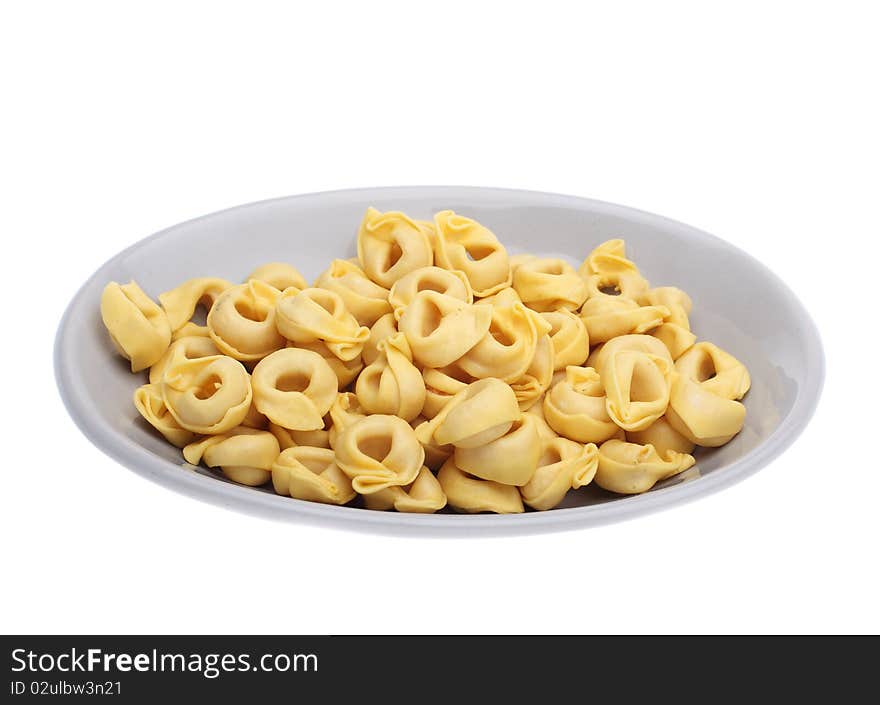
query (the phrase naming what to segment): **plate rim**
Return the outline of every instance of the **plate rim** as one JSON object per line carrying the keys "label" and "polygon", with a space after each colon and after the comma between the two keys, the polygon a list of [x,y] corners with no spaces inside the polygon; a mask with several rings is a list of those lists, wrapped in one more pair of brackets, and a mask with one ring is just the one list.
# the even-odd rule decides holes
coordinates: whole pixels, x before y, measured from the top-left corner
{"label": "plate rim", "polygon": [[[238,205],[185,220],[142,238],[106,260],[79,286],[60,318],[53,346],[54,377],[64,406],[77,427],[100,451],[131,471],[158,484],[191,497],[243,513],[294,522],[404,536],[488,536],[537,533],[585,528],[629,519],[673,507],[725,489],[764,468],[791,446],[813,418],[825,383],[825,355],[819,330],[806,307],[784,280],[757,258],[722,238],[685,223],[641,209],[585,197],[533,190],[477,186],[435,185],[410,185],[351,188],[274,197]],[[766,440],[721,470],[692,481],[593,505],[511,515],[481,514],[412,514],[376,511],[310,502],[258,491],[172,465],[123,435],[113,432],[91,417],[81,394],[77,394],[77,376],[65,354],[71,335],[72,312],[84,305],[83,293],[128,253],[194,222],[276,202],[318,198],[365,197],[392,192],[436,193],[440,191],[486,193],[518,199],[556,200],[557,205],[571,204],[597,211],[638,216],[641,221],[687,231],[737,253],[777,285],[782,294],[799,314],[798,323],[805,337],[813,342],[805,350],[806,377],[787,416]]]}

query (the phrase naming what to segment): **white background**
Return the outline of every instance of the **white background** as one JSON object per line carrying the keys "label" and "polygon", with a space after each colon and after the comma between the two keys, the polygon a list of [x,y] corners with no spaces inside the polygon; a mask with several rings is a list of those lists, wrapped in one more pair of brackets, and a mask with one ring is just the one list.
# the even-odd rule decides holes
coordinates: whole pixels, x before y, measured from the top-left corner
{"label": "white background", "polygon": [[[0,629],[6,632],[746,632],[878,631],[880,477],[878,455],[878,195],[880,184],[877,21],[869,3],[586,3],[372,2],[358,3],[8,2],[0,12],[2,285],[2,429]],[[65,413],[55,389],[50,354],[57,321],[79,284],[106,259],[139,238],[184,219],[254,199],[327,189],[413,183],[496,185],[585,195],[655,211],[713,232],[764,260],[802,297],[822,332],[829,367],[824,397],[809,429],[784,456],[750,479],[721,493],[647,518],[581,532],[510,539],[408,540],[288,525],[235,514],[166,491],[117,465],[89,444]]]}

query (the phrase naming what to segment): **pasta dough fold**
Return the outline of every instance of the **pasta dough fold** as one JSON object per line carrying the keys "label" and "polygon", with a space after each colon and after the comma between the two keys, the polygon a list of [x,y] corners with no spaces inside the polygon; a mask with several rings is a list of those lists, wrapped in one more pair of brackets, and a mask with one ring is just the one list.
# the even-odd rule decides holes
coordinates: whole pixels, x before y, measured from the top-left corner
{"label": "pasta dough fold", "polygon": [[181,427],[167,408],[161,393],[161,385],[150,383],[137,388],[134,394],[134,405],[143,418],[152,426],[164,436],[167,441],[180,448],[188,444],[194,436],[192,432]]}
{"label": "pasta dough fold", "polygon": [[219,296],[234,285],[223,279],[211,277],[192,278],[172,290],[160,294],[158,298],[162,307],[165,312],[173,333],[191,321],[196,309],[200,305],[208,312]]}
{"label": "pasta dough fold", "polygon": [[609,292],[634,299],[648,288],[648,283],[641,275],[635,264],[626,257],[625,244],[622,239],[614,239],[602,243],[589,254],[582,264],[579,273],[587,280],[588,297]]}
{"label": "pasta dough fold", "polygon": [[665,322],[652,331],[652,335],[658,338],[667,346],[673,359],[677,359],[696,342],[696,336],[690,331],[689,315],[692,308],[691,298],[683,291],[675,287],[658,287],[644,292],[638,299],[639,303],[644,306],[656,305],[666,307],[670,313],[666,318]]}
{"label": "pasta dough fold", "polygon": [[669,451],[689,454],[694,450],[695,444],[671,427],[665,415],[646,428],[640,431],[626,431],[626,441],[642,445],[653,445],[657,452],[664,456]]}
{"label": "pasta dough fold", "polygon": [[258,267],[249,274],[245,281],[258,280],[266,283],[278,290],[283,291],[292,287],[301,290],[308,287],[306,280],[296,268],[286,263],[278,262],[270,262]]}
{"label": "pasta dough fold", "polygon": [[276,437],[282,450],[290,448],[303,446],[317,448],[331,448],[329,438],[332,427],[328,430],[329,423],[327,417],[324,418],[325,428],[308,431],[298,431],[285,428],[270,422],[267,429]]}
{"label": "pasta dough fold", "polygon": [[381,341],[393,335],[398,332],[397,320],[393,313],[387,313],[379,318],[371,327],[369,337],[365,343],[361,356],[364,364],[368,365],[375,361],[379,356],[378,345]]}
{"label": "pasta dough fold", "polygon": [[427,442],[423,442],[419,431],[419,427],[428,422],[424,417],[420,416],[411,422],[411,426],[415,431],[425,451],[425,466],[435,471],[439,469],[446,460],[451,457],[454,451],[454,446],[450,445],[439,445],[434,442],[432,438]]}
{"label": "pasta dough fold", "polygon": [[349,386],[358,376],[364,368],[364,363],[359,356],[347,361],[341,360],[330,350],[326,344],[320,341],[305,343],[295,343],[288,341],[287,347],[309,350],[318,353],[327,363],[337,377],[339,390]]}
{"label": "pasta dough fold", "polygon": [[330,446],[335,447],[336,439],[341,432],[354,423],[364,418],[368,415],[365,409],[361,406],[356,394],[349,392],[339,392],[337,396],[330,408],[329,415],[331,420],[330,437]]}
{"label": "pasta dough fold", "polygon": [[190,321],[177,330],[172,332],[171,340],[175,341],[181,338],[188,337],[210,337],[210,334],[206,325],[200,325]]}
{"label": "pasta dough fold", "polygon": [[365,505],[368,509],[381,510],[394,509],[399,512],[420,513],[433,513],[443,508],[446,504],[446,497],[439,482],[430,470],[423,466],[416,478],[411,484],[403,487],[393,486],[375,493],[364,496]]}
{"label": "pasta dough fold", "polygon": [[670,323],[664,323],[651,331],[651,335],[664,343],[673,359],[676,360],[683,354],[693,346],[696,341],[696,335],[691,332],[682,326]]}
{"label": "pasta dough fold", "polygon": [[562,370],[569,366],[582,366],[589,354],[590,343],[586,328],[581,318],[571,311],[564,309],[553,311],[540,314],[550,327],[549,335],[554,349],[554,370]]}
{"label": "pasta dough fold", "polygon": [[543,408],[543,399],[541,399],[524,412],[524,413],[535,417],[537,424],[537,429],[542,442],[549,441],[559,437],[546,421]]}
{"label": "pasta dough fold", "polygon": [[220,354],[210,337],[194,336],[187,336],[173,341],[161,358],[149,368],[149,380],[151,384],[161,384],[165,368],[170,360],[179,353],[186,359],[193,359]]}
{"label": "pasta dough fold", "polygon": [[525,411],[537,402],[550,386],[553,380],[555,352],[549,335],[543,335],[539,337],[534,356],[530,365],[523,376],[510,384],[515,394],[518,403],[521,410]]}

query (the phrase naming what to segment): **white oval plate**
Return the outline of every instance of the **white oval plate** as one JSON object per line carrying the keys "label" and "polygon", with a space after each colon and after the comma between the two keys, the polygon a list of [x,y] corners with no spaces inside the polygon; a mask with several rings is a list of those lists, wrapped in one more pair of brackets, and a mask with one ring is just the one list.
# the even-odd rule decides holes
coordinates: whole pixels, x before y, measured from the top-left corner
{"label": "white oval plate", "polygon": [[[669,219],[617,205],[569,196],[493,188],[428,186],[360,189],[287,197],[236,207],[180,224],[138,242],[106,262],[78,291],[60,323],[54,348],[57,383],[69,413],[86,436],[104,452],[133,471],[177,491],[235,510],[284,519],[404,535],[497,535],[571,529],[615,521],[664,508],[719,490],[759,470],[788,447],[808,423],[820,396],[824,374],[824,360],[819,335],[807,312],[786,285],[757,260],[718,238]],[[608,238],[623,237],[634,260],[653,285],[675,285],[687,291],[695,301],[691,325],[700,338],[717,343],[748,365],[753,387],[744,400],[748,410],[745,428],[730,444],[718,449],[697,451],[697,466],[639,496],[615,496],[593,486],[570,493],[560,509],[516,515],[410,515],[312,503],[275,495],[272,490],[237,486],[210,470],[185,464],[179,452],[144,423],[132,405],[133,390],[142,382],[115,353],[100,319],[99,299],[106,282],[136,280],[152,297],[195,276],[217,276],[236,281],[266,261],[290,261],[312,280],[332,259],[355,255],[355,232],[367,205],[384,210],[402,210],[419,219],[449,208],[485,223],[511,251],[562,256],[577,265],[594,246]]]}

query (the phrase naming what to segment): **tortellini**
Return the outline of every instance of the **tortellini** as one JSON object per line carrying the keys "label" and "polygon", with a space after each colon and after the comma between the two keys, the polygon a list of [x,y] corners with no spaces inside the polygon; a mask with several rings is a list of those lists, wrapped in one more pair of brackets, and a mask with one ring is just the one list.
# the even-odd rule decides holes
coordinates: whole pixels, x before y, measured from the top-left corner
{"label": "tortellini", "polygon": [[191,279],[171,290],[160,294],[158,298],[174,333],[190,322],[198,306],[203,306],[208,312],[219,296],[233,285],[229,282],[221,278],[204,277]]}
{"label": "tortellini", "polygon": [[[271,486],[278,495],[305,501],[397,512],[518,513],[570,505],[566,497],[591,484],[618,494],[640,493],[694,465],[697,446],[714,447],[730,441],[744,427],[751,378],[743,362],[712,343],[698,340],[689,323],[693,302],[684,291],[672,286],[651,287],[618,238],[598,244],[576,269],[567,260],[524,253],[510,256],[493,232],[477,221],[445,209],[426,221],[369,207],[357,231],[357,257],[333,259],[311,284],[292,264],[272,261],[253,270],[241,284],[216,277],[193,278],[153,299],[136,284],[108,283],[101,297],[101,314],[114,346],[136,372],[150,370],[132,398],[143,421],[137,432],[158,432],[190,462],[218,469],[229,481],[248,486]],[[200,306],[206,310],[204,326],[196,313]]]}
{"label": "tortellini", "polygon": [[606,408],[611,419],[619,427],[627,431],[637,431],[645,429],[664,414],[669,402],[672,367],[664,357],[628,350],[621,350],[610,356],[603,365],[601,377],[606,396]]}
{"label": "tortellini", "polygon": [[371,280],[386,288],[390,288],[398,279],[415,270],[432,265],[434,257],[431,242],[425,229],[402,213],[398,212],[390,212],[382,213],[373,208],[368,208],[359,230],[357,240],[358,258],[364,271]]}
{"label": "tortellini", "polygon": [[149,380],[152,385],[161,383],[167,363],[176,355],[181,353],[185,359],[195,359],[219,354],[220,352],[210,337],[196,336],[186,336],[171,343],[163,356],[149,368]]}
{"label": "tortellini", "polygon": [[447,295],[431,291],[422,291],[417,294],[406,308],[399,321],[399,330],[404,333],[410,345],[415,360],[425,367],[441,368],[459,360],[486,335],[493,320],[493,307],[488,305],[471,305]]}
{"label": "tortellini", "polygon": [[486,297],[511,284],[512,276],[508,254],[495,235],[487,228],[474,220],[447,210],[435,214],[434,223],[436,231],[435,253],[436,264],[444,269],[462,271],[467,278],[474,295],[480,297]]}
{"label": "tortellini", "polygon": [[405,336],[400,332],[379,343],[379,357],[364,369],[357,379],[356,392],[360,404],[370,414],[393,414],[409,422],[421,413],[425,402],[425,383],[421,373],[412,362],[412,354]]}
{"label": "tortellini", "polygon": [[664,344],[653,336],[633,334],[618,337],[604,344],[594,348],[587,360],[586,365],[600,371],[606,360],[615,353],[622,350],[629,350],[646,353],[656,356],[666,358],[671,365],[673,359]]}
{"label": "tortellini", "polygon": [[521,410],[525,411],[534,405],[550,386],[553,381],[555,353],[549,334],[539,337],[531,364],[522,377],[510,384],[514,392]]}
{"label": "tortellini", "polygon": [[348,311],[352,314],[360,325],[369,327],[373,325],[378,319],[392,310],[392,305],[389,301],[389,290],[375,283],[355,264],[349,261],[336,259],[332,262],[329,268],[322,273],[315,282],[316,287],[326,289],[339,295]]}
{"label": "tortellini", "polygon": [[751,384],[749,375],[744,365],[731,355],[710,343],[701,342],[695,345],[676,361],[667,416],[670,426],[696,445],[715,447],[727,443],[742,430],[745,420],[745,406],[739,401],[747,392]]}
{"label": "tortellini", "polygon": [[511,426],[507,433],[493,441],[474,447],[455,447],[454,456],[456,466],[470,474],[483,479],[497,481],[509,485],[521,486],[527,484],[536,470],[542,448],[537,419],[531,415],[522,414]]}
{"label": "tortellini", "polygon": [[404,487],[394,486],[364,496],[365,505],[368,509],[383,510],[394,509],[400,512],[423,513],[432,513],[441,509],[446,505],[447,499],[438,480],[428,467],[423,466],[412,483]]}
{"label": "tortellini", "polygon": [[587,277],[605,272],[616,272],[620,271],[637,273],[638,271],[634,263],[626,258],[625,243],[624,239],[612,239],[602,243],[592,250],[582,263],[579,272],[582,276]]}
{"label": "tortellini", "polygon": [[522,513],[524,509],[521,496],[517,487],[489,480],[483,480],[470,475],[456,466],[454,459],[450,458],[443,465],[438,473],[437,478],[450,506],[456,511],[466,513],[490,512],[495,513]]}
{"label": "tortellini", "polygon": [[579,366],[583,364],[589,355],[590,343],[586,328],[580,317],[566,309],[560,309],[555,311],[542,313],[544,319],[550,326],[549,334],[554,350],[554,370],[562,370],[569,366]]}
{"label": "tortellini", "polygon": [[202,461],[209,467],[219,467],[226,477],[240,484],[255,486],[263,485],[269,481],[273,464],[280,453],[279,443],[271,432],[240,426],[222,434],[208,436],[186,446],[183,450],[184,457],[190,464],[197,465]]}
{"label": "tortellini", "polygon": [[387,299],[398,319],[417,294],[423,291],[434,291],[449,296],[469,304],[473,303],[473,294],[468,280],[462,272],[455,270],[447,270],[434,266],[415,270],[403,276],[392,286]]}
{"label": "tortellini", "polygon": [[594,344],[602,343],[617,337],[629,334],[638,334],[658,328],[669,314],[669,310],[661,306],[640,306],[633,300],[621,297],[600,294],[587,300],[581,308],[580,315],[588,334],[590,342]]}
{"label": "tortellini", "polygon": [[424,463],[424,451],[413,429],[403,420],[395,416],[375,414],[355,422],[342,431],[336,439],[334,447],[338,465],[351,480],[354,489],[365,496],[391,487],[409,485],[414,481]]}
{"label": "tortellini", "polygon": [[599,455],[597,445],[590,443],[585,445],[560,437],[544,442],[537,465],[537,469],[528,483],[520,489],[523,501],[533,509],[546,510],[558,506],[570,489],[578,489],[587,485],[592,481],[597,472]]}
{"label": "tortellini", "polygon": [[653,305],[666,307],[669,313],[662,324],[653,330],[651,334],[661,340],[667,347],[673,359],[677,359],[695,343],[697,337],[690,331],[689,315],[692,308],[692,302],[689,296],[683,291],[675,287],[658,287],[647,291],[639,296],[639,303],[643,306]]}
{"label": "tortellini", "polygon": [[317,288],[308,288],[301,291],[286,290],[278,300],[276,322],[277,328],[283,336],[296,344],[311,343],[318,341],[324,343],[333,354],[343,361],[351,361],[359,356],[370,333],[369,328],[360,325],[355,317],[347,311],[340,295],[328,290]]}
{"label": "tortellini", "polygon": [[304,431],[316,430],[324,427],[323,416],[329,411],[338,391],[337,377],[324,359],[319,354],[309,350],[294,348],[285,348],[269,355],[258,363],[253,372],[254,401],[257,409],[277,425],[293,430]]}
{"label": "tortellini", "polygon": [[740,402],[717,394],[700,383],[676,372],[673,375],[669,404],[666,417],[672,428],[697,445],[709,447],[716,447],[727,443],[742,430],[745,420],[745,406]]}
{"label": "tortellini", "polygon": [[417,429],[419,440],[423,443],[434,442],[442,446],[450,444],[458,448],[474,448],[491,442],[506,434],[521,415],[514,392],[509,385],[495,378],[487,378],[473,383],[453,397],[434,418]]}
{"label": "tortellini", "polygon": [[304,446],[288,447],[279,453],[271,467],[271,477],[274,489],[279,494],[302,500],[341,505],[346,504],[356,497],[350,478],[339,468],[333,449]]}
{"label": "tortellini", "polygon": [[596,247],[587,257],[582,264],[579,273],[586,280],[589,298],[600,294],[623,297],[634,300],[648,288],[648,283],[641,275],[635,264],[626,257],[625,244],[622,239],[613,239],[605,242]]}
{"label": "tortellini", "polygon": [[421,414],[428,419],[433,419],[454,396],[476,380],[454,364],[445,368],[435,369],[427,368],[423,369],[423,381],[426,389],[425,402]]}
{"label": "tortellini", "polygon": [[165,312],[147,296],[133,280],[130,284],[121,285],[113,281],[104,288],[101,298],[101,314],[103,322],[117,351],[130,362],[132,372],[137,372],[151,366],[163,356],[171,341],[171,327]]}
{"label": "tortellini", "polygon": [[217,298],[207,316],[207,324],[211,339],[222,353],[241,361],[259,360],[286,345],[286,341],[276,326],[276,303],[281,294],[279,290],[259,280],[252,280],[247,283],[229,288]]}
{"label": "tortellini", "polygon": [[250,378],[247,371],[241,363],[227,356],[217,355],[188,360],[180,350],[168,363],[164,371],[161,386],[163,400],[169,412],[181,427],[198,434],[221,434],[241,424],[249,412],[253,395]]}
{"label": "tortellini", "polygon": [[693,466],[695,461],[692,455],[668,450],[663,456],[651,445],[641,445],[615,439],[604,442],[599,448],[598,463],[595,481],[602,488],[619,494],[633,494],[645,492],[659,481],[673,476]]}
{"label": "tortellini", "polygon": [[587,296],[587,288],[586,283],[570,264],[560,259],[550,259],[532,258],[518,265],[514,272],[512,282],[514,288],[522,301],[532,309],[539,312],[554,311],[560,309],[574,311],[581,307]]}
{"label": "tortellini", "polygon": [[[456,364],[469,374],[478,379],[493,377],[509,382],[519,379],[531,365],[537,347],[539,332],[534,314],[522,302],[503,306],[491,305],[491,321],[488,329],[478,342],[459,358]],[[485,307],[477,305],[476,310]]]}
{"label": "tortellini", "polygon": [[387,313],[376,320],[370,329],[370,334],[364,345],[361,355],[361,359],[365,365],[371,364],[379,356],[378,345],[381,341],[389,337],[398,332],[397,320],[393,313]]}
{"label": "tortellini", "polygon": [[699,383],[703,389],[728,399],[741,399],[750,388],[750,376],[745,366],[731,355],[709,342],[699,342],[676,360],[675,370],[687,378]]}
{"label": "tortellini", "polygon": [[182,428],[170,412],[163,398],[160,384],[149,383],[140,387],[134,392],[134,403],[137,410],[146,421],[163,435],[167,441],[176,446],[181,448],[188,444],[195,435],[192,431]]}
{"label": "tortellini", "polygon": [[620,430],[608,412],[604,386],[598,373],[593,368],[570,366],[566,369],[564,378],[557,382],[544,397],[543,406],[543,414],[548,425],[560,436],[583,443],[600,443],[613,437]]}

